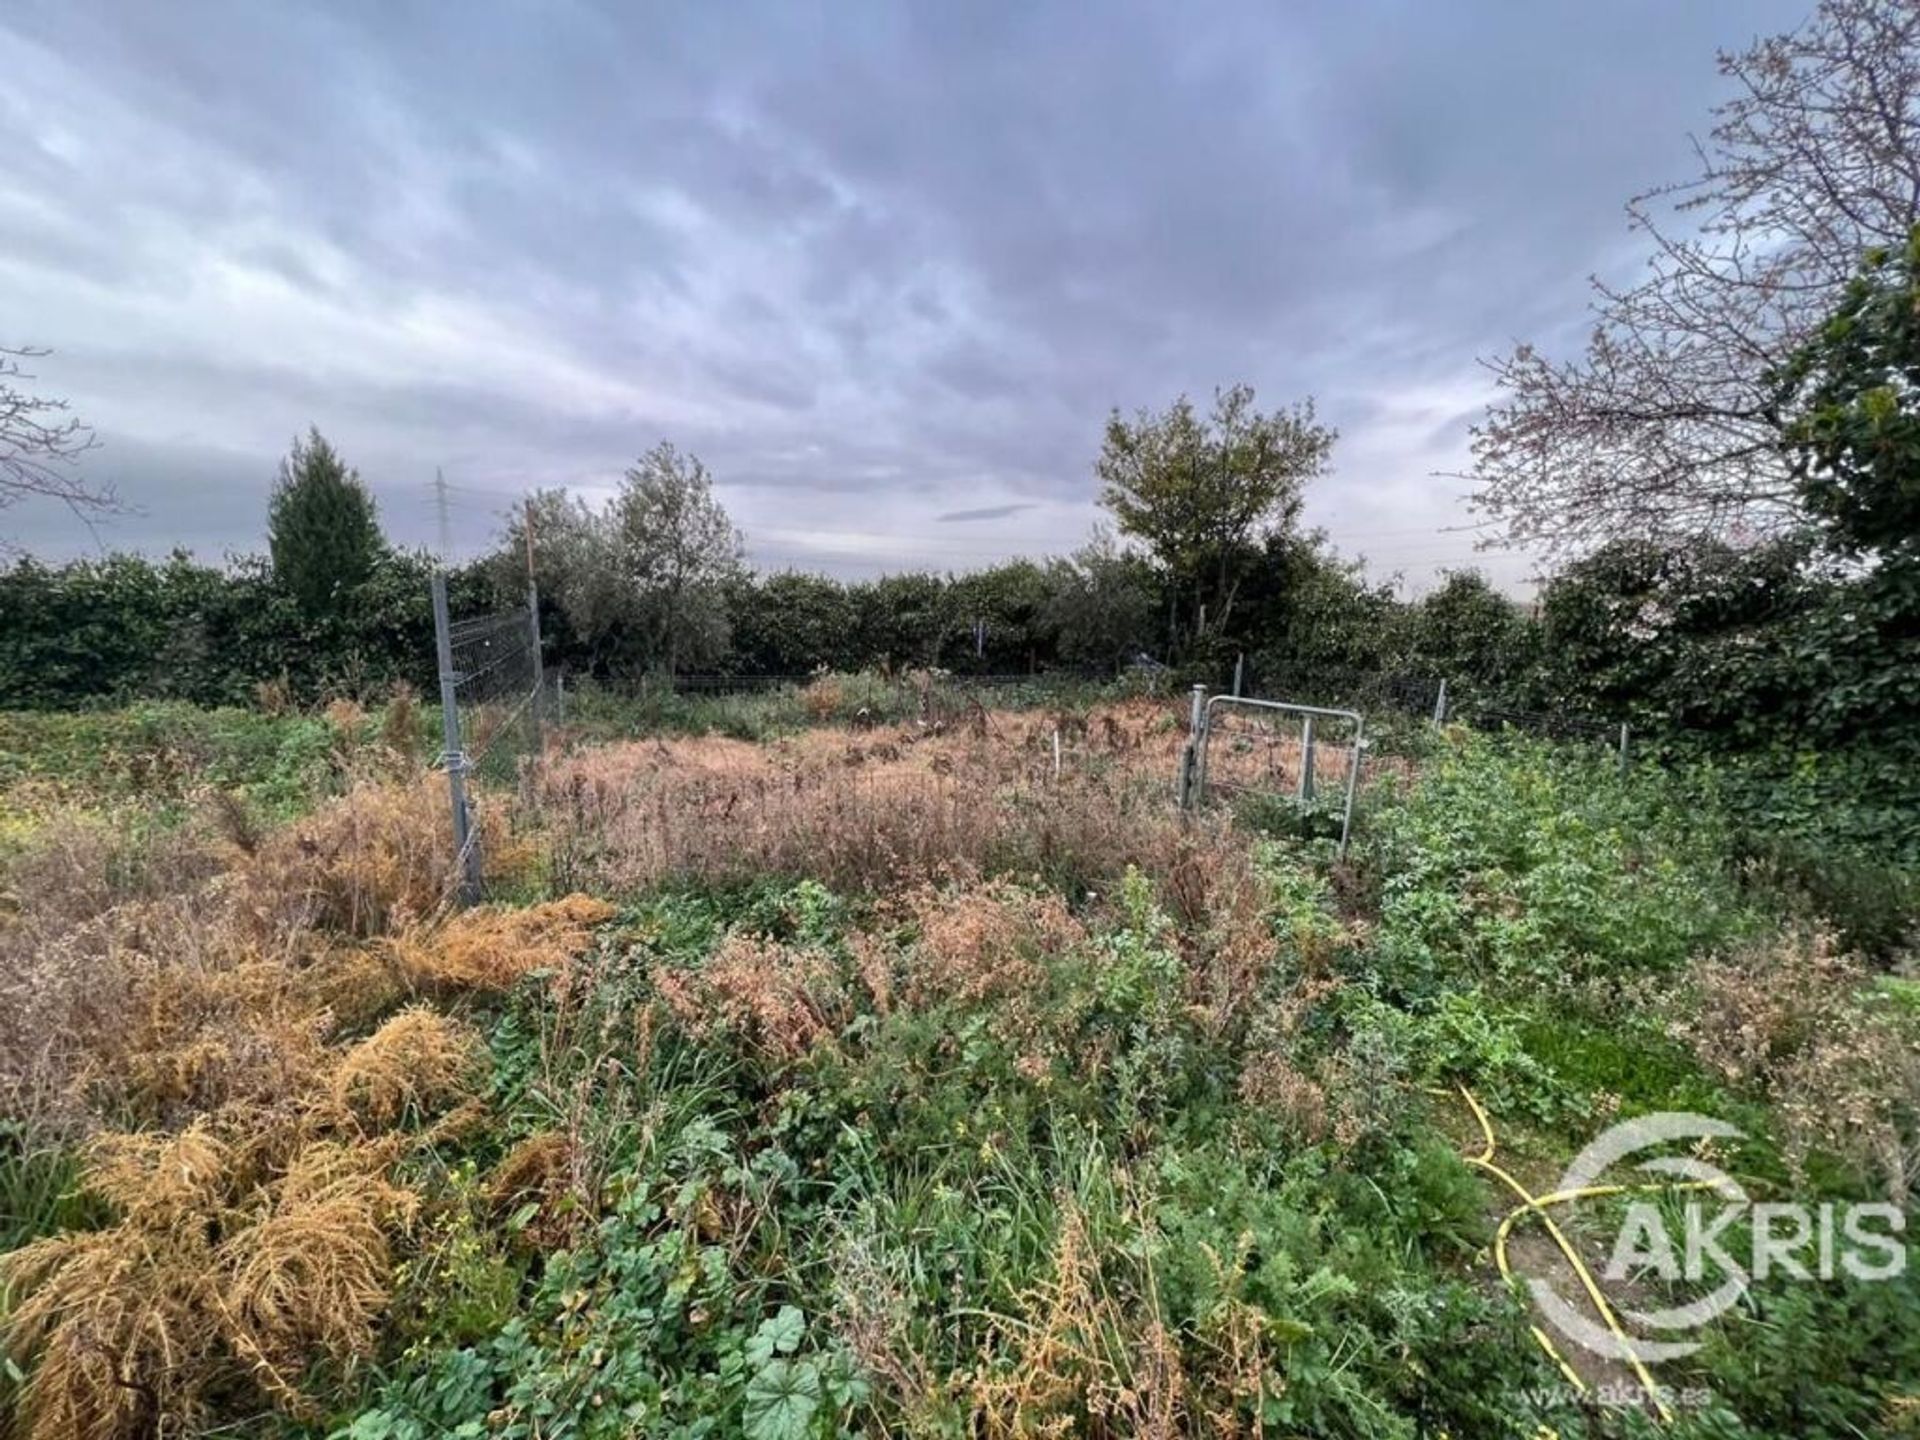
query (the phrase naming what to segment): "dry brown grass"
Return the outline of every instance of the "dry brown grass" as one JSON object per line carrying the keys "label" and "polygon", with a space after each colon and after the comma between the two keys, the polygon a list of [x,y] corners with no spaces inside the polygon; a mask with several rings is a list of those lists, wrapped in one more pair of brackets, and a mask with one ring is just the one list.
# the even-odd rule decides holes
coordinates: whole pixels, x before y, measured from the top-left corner
{"label": "dry brown grass", "polygon": [[[121,830],[104,818],[55,817],[39,828],[33,845],[5,866],[8,905],[0,908],[0,1105],[37,1133],[72,1134],[103,1113],[174,1127],[192,1113],[246,1100],[266,1104],[299,1089],[330,1036],[365,1024],[390,1007],[402,989],[389,957],[369,954],[363,942],[402,928],[417,933],[445,904],[454,873],[444,795],[430,778],[408,783],[362,781],[294,826],[220,842],[218,821],[160,830]],[[458,931],[448,975],[515,963],[503,948],[486,955],[475,931]],[[522,855],[508,842],[501,810],[488,810],[483,834],[489,858],[510,869]],[[433,957],[417,944],[409,954],[430,971]],[[572,945],[569,920],[553,944]]]}
{"label": "dry brown grass", "polygon": [[[298,1378],[321,1356],[343,1366],[370,1352],[391,1293],[390,1234],[411,1222],[415,1198],[383,1177],[395,1147],[302,1141],[299,1122],[283,1121],[281,1132],[263,1144],[259,1114],[235,1118],[254,1133],[221,1135],[205,1122],[174,1135],[109,1135],[90,1147],[85,1184],[113,1207],[118,1219],[104,1229],[46,1237],[0,1259],[0,1275],[11,1301],[0,1327],[7,1357],[30,1373],[16,1409],[17,1434],[35,1440],[74,1436],[119,1438],[189,1431],[204,1419],[209,1397],[249,1382],[293,1414],[312,1415]],[[255,1168],[266,1156],[277,1156],[270,1171]]]}
{"label": "dry brown grass", "polygon": [[[3,1261],[10,1300],[0,1339],[29,1376],[17,1423],[20,1434],[127,1436],[188,1429],[250,1389],[303,1416],[308,1366],[338,1373],[369,1353],[390,1297],[394,1256],[417,1202],[392,1176],[401,1157],[476,1122],[484,1048],[474,1030],[424,1005],[391,1012],[405,993],[503,989],[534,970],[571,975],[611,908],[581,895],[525,910],[446,911],[454,871],[440,783],[362,780],[302,821],[274,831],[233,815],[142,869],[108,831],[77,824],[10,873],[18,902],[0,925],[0,998],[21,1004],[1,1020],[0,1089],[10,1111],[72,1138],[131,1123],[88,1146],[85,1182],[115,1217],[98,1231],[45,1238]],[[776,1064],[837,1037],[860,1005],[985,1007],[1008,1038],[1046,1059],[1045,968],[1086,939],[1061,899],[985,875],[1042,873],[1097,881],[1144,863],[1196,913],[1239,914],[1230,875],[1205,861],[1166,803],[1175,736],[1156,710],[1117,709],[1096,718],[988,715],[882,731],[821,731],[762,748],[715,740],[633,744],[569,757],[530,779],[533,818],[565,869],[604,886],[786,874],[903,893],[880,931],[853,936],[848,957],[736,934],[700,967],[656,975],[666,1009],[696,1034],[721,1027]],[[572,1122],[517,1146],[491,1177],[487,1198],[498,1212],[535,1207],[524,1233],[537,1246],[568,1244],[596,1208],[590,1159]],[[1083,1393],[1152,1424],[1176,1402],[1170,1346],[1132,1331],[1128,1376],[1161,1397],[1137,1412],[1085,1367]],[[483,838],[490,859],[517,858],[496,808]],[[364,714],[340,704],[327,717],[340,734],[365,730]]]}
{"label": "dry brown grass", "polygon": [[772,875],[815,878],[844,889],[882,890],[926,880],[970,878],[996,872],[1043,872],[1072,884],[1115,875],[1180,825],[1168,802],[1178,735],[1165,727],[1163,707],[1114,707],[1063,744],[1060,776],[1053,776],[1053,725],[1046,716],[980,713],[973,727],[902,726],[887,730],[821,729],[763,746],[716,738],[657,740],[593,748],[554,760],[536,780],[531,797],[560,883],[603,892],[628,892],[672,881],[723,883]]}
{"label": "dry brown grass", "polygon": [[331,1101],[342,1111],[370,1129],[382,1129],[408,1119],[433,1114],[471,1095],[483,1054],[481,1038],[472,1028],[425,1006],[413,1006],[399,1012],[368,1037],[348,1050],[333,1070],[329,1081]]}
{"label": "dry brown grass", "polygon": [[1156,1437],[1165,1440],[1182,1433],[1187,1381],[1176,1341],[1139,1298],[1125,1296],[1110,1283],[1089,1240],[1081,1213],[1070,1201],[1062,1201],[1051,1274],[1023,1297],[1020,1315],[995,1318],[989,1358],[962,1382],[975,1434],[1012,1440],[1073,1435]]}
{"label": "dry brown grass", "polygon": [[[302,1388],[313,1365],[335,1376],[370,1352],[391,1301],[395,1242],[407,1231],[416,1201],[391,1175],[403,1155],[468,1128],[485,1109],[473,1098],[485,1052],[473,1030],[424,1007],[389,1013],[411,979],[437,985],[499,985],[523,970],[577,957],[608,908],[578,896],[516,916],[487,910],[434,927],[452,872],[444,795],[437,784],[360,781],[306,819],[278,831],[218,819],[154,833],[56,817],[5,871],[9,904],[0,908],[0,1104],[33,1138],[85,1145],[84,1187],[113,1217],[97,1230],[46,1237],[0,1260],[0,1346],[28,1376],[4,1430],[25,1437],[182,1435],[257,1393],[294,1415],[312,1415]],[[497,811],[487,833],[490,857],[513,857]],[[337,705],[329,723],[357,733],[365,718]]]}
{"label": "dry brown grass", "polygon": [[[1267,1312],[1243,1296],[1250,1237],[1243,1237],[1237,1253],[1224,1257],[1205,1251],[1216,1278],[1212,1302],[1195,1324],[1175,1334],[1163,1322],[1150,1245],[1125,1256],[1095,1244],[1079,1206],[1062,1198],[1049,1274],[1023,1294],[1014,1314],[990,1317],[991,1333],[978,1367],[953,1379],[952,1387],[970,1412],[970,1433],[992,1437],[1097,1437],[1260,1436],[1266,1433],[1262,1402],[1284,1384],[1275,1373],[1276,1348]],[[1128,1227],[1149,1226],[1144,1209],[1123,1171],[1116,1174],[1128,1187],[1123,1216]]]}
{"label": "dry brown grass", "polygon": [[506,990],[527,974],[537,971],[563,972],[592,945],[594,929],[617,913],[614,906],[576,892],[559,900],[522,908],[482,907],[456,913],[439,926],[419,926],[389,941],[385,948],[409,983],[424,989]]}

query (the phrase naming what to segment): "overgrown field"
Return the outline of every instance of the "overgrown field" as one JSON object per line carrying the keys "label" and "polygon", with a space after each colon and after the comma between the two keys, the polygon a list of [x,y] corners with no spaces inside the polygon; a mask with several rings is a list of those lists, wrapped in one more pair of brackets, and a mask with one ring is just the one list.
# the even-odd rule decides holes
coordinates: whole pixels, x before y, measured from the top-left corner
{"label": "overgrown field", "polygon": [[[931,726],[890,715],[755,739],[710,735],[563,743],[482,798],[491,903],[451,910],[446,808],[416,712],[167,721],[216,735],[186,761],[150,760],[88,718],[43,717],[7,773],[0,992],[2,1434],[443,1436],[820,1435],[1881,1436],[1920,1426],[1920,1280],[1763,1278],[1656,1371],[1658,1407],[1631,1365],[1544,1350],[1520,1275],[1549,1248],[1537,1216],[1500,1232],[1515,1203],[1491,1163],[1539,1194],[1614,1119],[1684,1109],[1738,1126],[1708,1156],[1759,1200],[1907,1199],[1920,1175],[1920,1013],[1907,915],[1760,858],[1698,786],[1595,756],[1450,731],[1378,770],[1347,860],[1317,830],[1221,812],[1183,822],[1167,803],[1181,723],[1174,704],[1146,700],[1048,712],[960,711]],[[1597,1269],[1627,1198],[1613,1195],[1554,1212]],[[1639,1310],[1698,1293],[1645,1271],[1613,1294]]]}

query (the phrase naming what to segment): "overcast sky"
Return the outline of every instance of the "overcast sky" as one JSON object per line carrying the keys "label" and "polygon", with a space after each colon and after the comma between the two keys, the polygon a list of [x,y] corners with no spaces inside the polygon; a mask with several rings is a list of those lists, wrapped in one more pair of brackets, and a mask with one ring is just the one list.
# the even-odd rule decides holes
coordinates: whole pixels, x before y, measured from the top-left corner
{"label": "overcast sky", "polygon": [[[852,574],[1072,549],[1097,516],[1092,468],[1104,415],[1246,380],[1272,405],[1311,395],[1342,436],[1308,507],[1341,547],[1420,588],[1440,565],[1476,563],[1514,587],[1532,571],[1526,556],[1476,553],[1456,471],[1488,390],[1477,359],[1525,338],[1570,351],[1584,334],[1587,274],[1628,274],[1640,259],[1620,206],[1637,189],[1689,173],[1689,142],[1722,92],[1713,52],[1799,23],[1810,0],[1401,0],[1246,0],[1198,5],[581,3],[97,3],[13,0],[0,10],[0,341],[50,346],[39,387],[69,397],[102,439],[86,468],[137,508],[99,528],[108,548],[259,550],[275,461],[295,432],[317,423],[371,483],[396,541],[436,545],[435,468],[447,479],[455,551],[479,550],[511,497],[532,484],[601,488],[663,436],[705,458],[758,563]],[[17,507],[0,514],[0,532],[49,557],[93,552],[97,541],[62,511]]]}

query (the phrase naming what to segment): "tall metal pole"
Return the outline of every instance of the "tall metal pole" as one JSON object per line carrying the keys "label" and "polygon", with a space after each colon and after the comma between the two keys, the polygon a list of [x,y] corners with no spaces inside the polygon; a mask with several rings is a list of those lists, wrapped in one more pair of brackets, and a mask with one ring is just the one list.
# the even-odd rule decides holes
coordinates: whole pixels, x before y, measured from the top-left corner
{"label": "tall metal pole", "polygon": [[436,571],[431,581],[443,726],[443,760],[448,776],[456,864],[460,871],[459,895],[464,903],[473,903],[480,899],[482,864],[477,835],[473,832],[464,781],[466,761],[462,748],[457,703],[457,674],[453,665],[448,601],[445,574]]}
{"label": "tall metal pole", "polygon": [[534,691],[531,705],[533,752],[537,759],[541,750],[541,711],[544,700],[544,673],[539,612],[539,601],[534,564],[534,530],[531,497],[527,497],[524,508],[524,523],[528,592],[528,606],[534,682]]}

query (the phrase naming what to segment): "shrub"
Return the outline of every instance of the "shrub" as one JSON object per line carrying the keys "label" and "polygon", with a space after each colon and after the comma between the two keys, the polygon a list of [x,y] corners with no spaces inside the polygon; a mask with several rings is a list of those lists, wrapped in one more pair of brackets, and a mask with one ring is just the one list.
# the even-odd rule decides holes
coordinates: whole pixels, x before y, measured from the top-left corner
{"label": "shrub", "polygon": [[1711,1071],[1770,1100],[1778,1109],[1790,1161],[1801,1168],[1815,1150],[1836,1156],[1875,1174],[1895,1200],[1905,1200],[1920,1177],[1920,1028],[1864,983],[1864,972],[1828,932],[1800,930],[1698,964],[1672,1025]]}
{"label": "shrub", "polygon": [[[434,915],[449,904],[458,882],[449,812],[439,783],[424,776],[409,785],[364,780],[311,815],[273,834],[253,853],[239,856],[236,871],[245,904],[267,934],[319,929],[361,939],[382,935]],[[478,842],[490,866],[506,872],[515,864],[504,819],[495,806],[477,809]]]}
{"label": "shrub", "polygon": [[529,973],[546,970],[563,973],[592,944],[594,928],[615,914],[614,906],[577,894],[525,908],[479,907],[455,913],[438,926],[417,926],[391,939],[383,947],[409,982],[419,988],[505,990]]}
{"label": "shrub", "polygon": [[333,1069],[329,1084],[333,1104],[365,1125],[378,1129],[437,1111],[470,1095],[481,1057],[481,1038],[471,1029],[424,1006],[403,1010],[347,1052]]}

